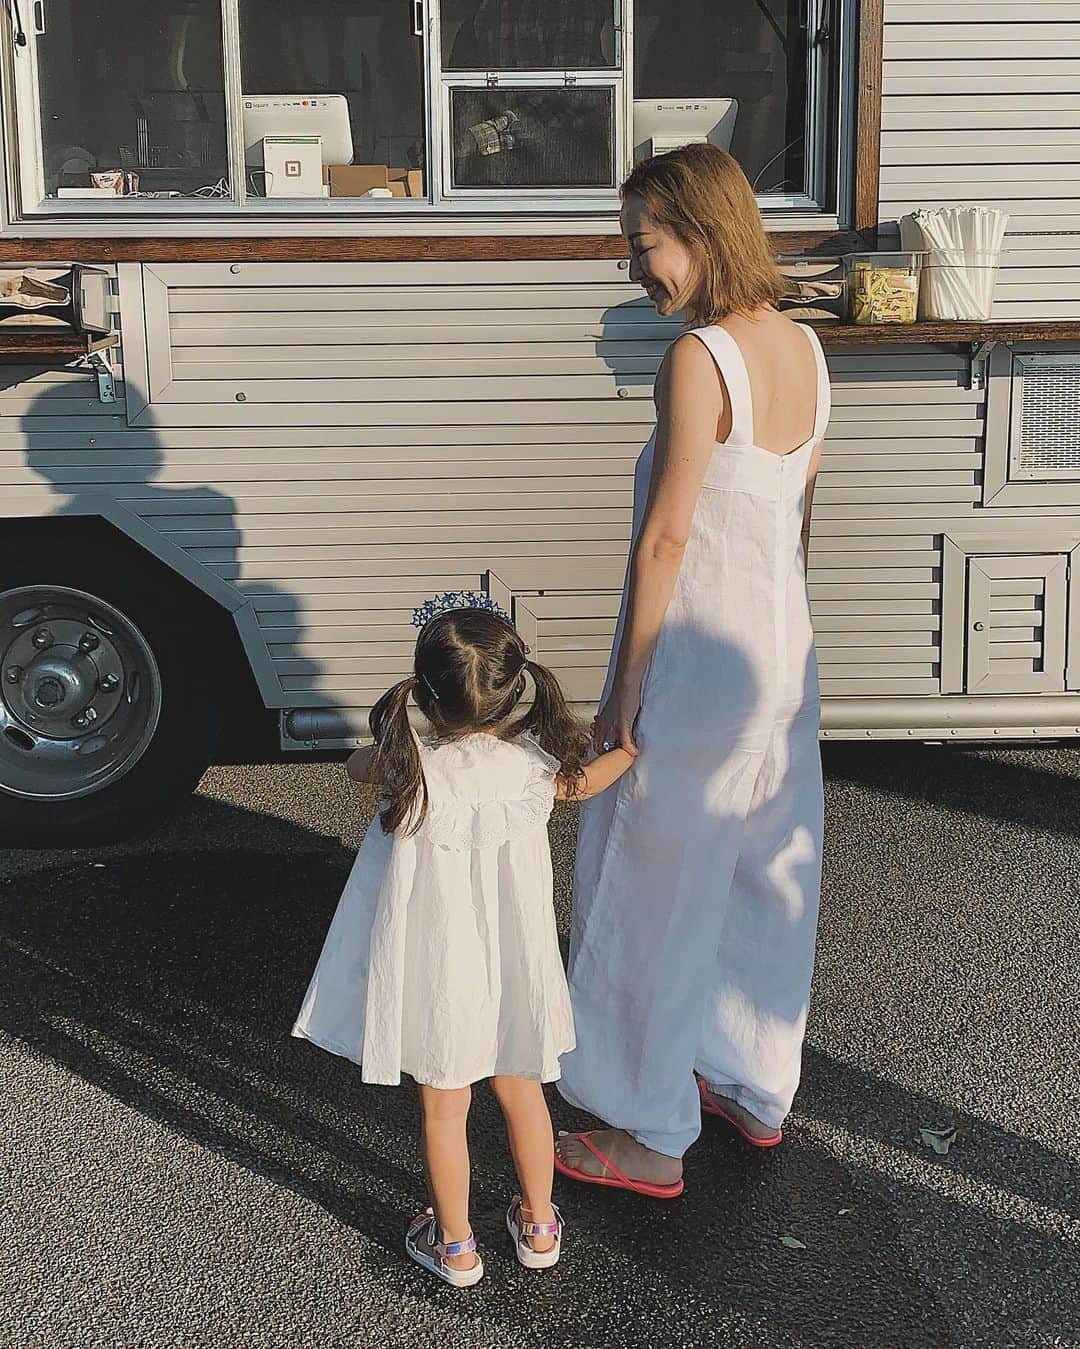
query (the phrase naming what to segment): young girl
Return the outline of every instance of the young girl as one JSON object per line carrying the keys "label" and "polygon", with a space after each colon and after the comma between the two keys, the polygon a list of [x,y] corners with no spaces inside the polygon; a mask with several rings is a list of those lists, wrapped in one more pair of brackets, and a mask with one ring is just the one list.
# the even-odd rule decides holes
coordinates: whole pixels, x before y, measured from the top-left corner
{"label": "young girl", "polygon": [[[587,742],[551,672],[534,662],[510,622],[487,596],[451,594],[420,607],[413,675],[386,692],[370,714],[374,747],[357,751],[348,762],[351,778],[380,785],[387,796],[378,827],[369,829],[343,893],[293,1032],[358,1063],[366,1082],[396,1084],[405,1072],[419,1084],[424,1159],[431,1207],[409,1225],[405,1243],[408,1256],[448,1283],[461,1288],[477,1283],[484,1273],[468,1217],[469,1171],[466,1124],[473,1083],[489,1077],[505,1118],[520,1189],[506,1216],[518,1261],[530,1268],[549,1268],[559,1259],[563,1220],[551,1202],[554,1138],[541,1083],[559,1078],[559,1057],[575,1045],[568,992],[557,942],[547,824],[554,798],[584,800],[613,783],[632,763],[632,755],[617,749],[583,765]],[[431,739],[421,741],[410,726],[409,705],[414,702],[430,726]],[[515,720],[513,714],[527,688],[526,673],[534,685],[533,705]]]}

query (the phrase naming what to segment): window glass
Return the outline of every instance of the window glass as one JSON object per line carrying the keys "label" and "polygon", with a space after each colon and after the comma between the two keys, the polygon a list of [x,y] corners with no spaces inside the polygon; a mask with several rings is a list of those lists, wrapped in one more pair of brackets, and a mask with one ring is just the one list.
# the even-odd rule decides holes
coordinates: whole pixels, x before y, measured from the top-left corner
{"label": "window glass", "polygon": [[444,70],[561,70],[609,68],[616,64],[616,49],[613,0],[442,0],[440,9],[442,60]]}
{"label": "window glass", "polygon": [[287,6],[268,0],[240,0],[244,134],[249,193],[272,196],[426,196],[423,36],[417,30],[415,6],[403,0],[291,0]]}
{"label": "window glass", "polygon": [[221,17],[219,0],[107,0],[49,0],[43,7],[45,33],[36,37],[45,197],[99,194],[103,185],[116,195],[149,194],[182,197],[228,195]]}
{"label": "window glass", "polygon": [[[806,140],[808,39],[803,0],[659,0],[635,0],[635,100],[681,100],[736,99],[737,105],[720,138],[740,162],[757,193],[800,193],[808,190]],[[647,113],[637,110],[642,122]],[[635,132],[635,145],[643,139]]]}
{"label": "window glass", "polygon": [[558,87],[453,88],[450,93],[453,187],[613,188],[615,184],[614,128],[614,90],[610,87]]}

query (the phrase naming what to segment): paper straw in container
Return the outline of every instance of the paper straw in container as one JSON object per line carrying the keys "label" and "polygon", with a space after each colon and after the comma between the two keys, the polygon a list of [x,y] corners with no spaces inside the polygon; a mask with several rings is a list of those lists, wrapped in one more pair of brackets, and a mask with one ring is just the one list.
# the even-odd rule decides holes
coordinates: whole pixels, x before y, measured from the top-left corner
{"label": "paper straw in container", "polygon": [[951,320],[988,319],[991,315],[996,276],[1008,221],[1007,214],[992,208],[953,206],[917,210],[899,220],[903,248],[924,253],[920,312],[924,318]]}

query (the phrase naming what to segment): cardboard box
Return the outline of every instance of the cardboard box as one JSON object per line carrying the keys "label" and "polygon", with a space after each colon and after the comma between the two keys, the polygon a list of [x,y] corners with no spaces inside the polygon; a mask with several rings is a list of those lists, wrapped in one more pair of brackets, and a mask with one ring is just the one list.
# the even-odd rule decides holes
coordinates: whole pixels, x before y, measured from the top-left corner
{"label": "cardboard box", "polygon": [[422,170],[391,167],[388,171],[389,184],[393,192],[395,183],[401,183],[404,188],[404,193],[394,192],[395,196],[405,195],[411,198],[419,198],[425,195],[423,176]]}
{"label": "cardboard box", "polygon": [[332,197],[359,197],[373,188],[385,188],[389,186],[388,171],[385,165],[333,165],[329,166],[329,181]]}

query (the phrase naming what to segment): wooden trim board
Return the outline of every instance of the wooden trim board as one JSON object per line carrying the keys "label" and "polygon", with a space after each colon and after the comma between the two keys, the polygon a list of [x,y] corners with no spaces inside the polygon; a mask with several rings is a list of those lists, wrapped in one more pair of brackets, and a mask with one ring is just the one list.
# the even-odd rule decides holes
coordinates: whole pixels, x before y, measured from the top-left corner
{"label": "wooden trim board", "polygon": [[[469,235],[445,236],[327,237],[166,237],[100,238],[53,237],[0,239],[0,263],[39,263],[43,261],[136,262],[237,261],[322,262],[602,260],[627,258],[628,251],[621,235]],[[806,230],[797,232],[773,232],[768,235],[779,255],[835,255],[861,246],[853,232]]]}
{"label": "wooden trim board", "polygon": [[876,247],[879,203],[884,0],[860,0],[856,43],[857,49],[855,139],[855,167],[852,191],[852,224],[864,241],[864,246]]}

